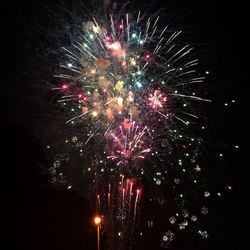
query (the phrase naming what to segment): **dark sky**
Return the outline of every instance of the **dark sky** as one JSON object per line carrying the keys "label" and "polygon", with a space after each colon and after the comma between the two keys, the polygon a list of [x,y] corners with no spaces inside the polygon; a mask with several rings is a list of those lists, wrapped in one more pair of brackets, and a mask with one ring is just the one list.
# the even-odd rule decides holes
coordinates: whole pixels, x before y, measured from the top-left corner
{"label": "dark sky", "polygon": [[[66,250],[95,249],[95,231],[91,224],[92,213],[86,201],[76,192],[64,190],[60,191],[43,187],[48,181],[48,176],[41,175],[41,165],[49,165],[43,143],[43,134],[47,119],[38,115],[47,113],[46,101],[50,99],[48,90],[45,94],[42,84],[37,82],[33,76],[40,69],[39,62],[33,54],[37,54],[37,48],[42,48],[35,43],[40,39],[35,31],[39,29],[39,24],[50,25],[40,6],[50,6],[50,1],[25,1],[25,3],[12,3],[4,12],[2,24],[3,26],[1,42],[3,50],[2,97],[2,126],[4,153],[6,157],[6,163],[0,165],[9,172],[1,177],[6,180],[5,188],[7,201],[3,203],[6,210],[2,215],[6,221],[5,236],[7,244],[15,249],[50,250]],[[167,18],[174,27],[180,28],[187,32],[186,36],[191,42],[195,42],[201,51],[201,64],[211,72],[208,80],[211,88],[211,94],[214,100],[213,108],[216,112],[209,111],[209,115],[211,128],[209,138],[213,142],[225,142],[226,148],[239,143],[243,133],[240,97],[243,91],[243,83],[239,82],[240,68],[238,61],[238,51],[235,44],[238,33],[238,24],[233,18],[239,9],[227,2],[211,0],[203,1],[177,1],[160,1],[155,5],[166,8]],[[223,202],[215,204],[216,212],[212,212],[211,218],[215,221],[212,227],[213,232],[205,247],[200,242],[196,243],[188,241],[183,236],[183,243],[179,242],[176,249],[197,250],[210,249],[231,250],[242,249],[244,242],[243,230],[244,222],[241,217],[242,206],[241,195],[241,174],[243,170],[243,163],[239,155],[231,154],[230,148],[225,150],[228,156],[227,164],[217,172],[216,182],[224,184],[230,183],[233,187],[232,193],[225,196]],[[159,236],[155,233],[152,241],[144,240],[138,241],[137,249],[154,249],[154,240]],[[225,110],[224,103],[236,99],[236,105]]]}

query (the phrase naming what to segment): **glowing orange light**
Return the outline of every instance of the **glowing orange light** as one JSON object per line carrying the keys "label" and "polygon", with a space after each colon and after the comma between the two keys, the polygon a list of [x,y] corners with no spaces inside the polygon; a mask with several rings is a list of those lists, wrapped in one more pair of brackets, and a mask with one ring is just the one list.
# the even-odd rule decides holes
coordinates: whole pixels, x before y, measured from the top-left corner
{"label": "glowing orange light", "polygon": [[94,217],[94,223],[98,226],[99,226],[102,220],[100,216],[99,217],[98,215]]}

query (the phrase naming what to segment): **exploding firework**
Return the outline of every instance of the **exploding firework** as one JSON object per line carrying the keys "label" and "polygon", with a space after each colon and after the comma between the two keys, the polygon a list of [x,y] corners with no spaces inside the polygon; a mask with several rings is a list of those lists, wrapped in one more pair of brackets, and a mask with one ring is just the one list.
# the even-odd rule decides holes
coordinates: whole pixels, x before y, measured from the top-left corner
{"label": "exploding firework", "polygon": [[[174,32],[170,36],[167,25],[162,29],[158,28],[159,16],[154,20],[150,17],[145,21],[140,10],[133,21],[127,13],[123,18],[115,19],[112,15],[104,22],[95,18],[91,21],[83,22],[83,32],[81,41],[76,41],[71,48],[64,48],[66,60],[61,66],[65,72],[54,76],[63,80],[62,86],[53,88],[64,93],[58,102],[71,111],[72,115],[66,122],[72,126],[72,131],[77,131],[80,125],[86,132],[81,134],[79,139],[84,147],[96,137],[101,141],[105,140],[109,131],[117,130],[123,120],[132,118],[144,127],[143,131],[151,132],[152,141],[156,141],[155,138],[160,136],[163,141],[162,127],[167,127],[168,133],[167,144],[185,144],[185,139],[181,140],[171,131],[183,130],[182,125],[188,126],[193,120],[199,118],[193,112],[191,101],[210,101],[196,96],[190,85],[203,82],[204,77],[197,77],[195,67],[198,63],[198,59],[190,59],[190,53],[193,48],[188,45],[179,48],[175,41],[182,32]],[[138,146],[142,140],[132,142],[131,134],[126,134],[124,138],[120,138],[111,132],[116,149],[111,148],[109,159],[118,159],[118,156],[135,161],[144,157],[143,155],[136,155],[135,151],[139,153],[133,146],[130,150],[131,145]],[[126,137],[130,145],[125,145],[118,140],[122,140]],[[144,153],[148,152],[151,145],[147,145]],[[124,164],[126,160],[120,160],[117,165]]]}
{"label": "exploding firework", "polygon": [[134,121],[129,121],[125,119],[125,120],[122,126],[119,126],[119,131],[117,135],[113,132],[110,132],[110,136],[112,139],[113,146],[110,146],[113,150],[109,156],[106,158],[117,161],[116,165],[128,165],[129,168],[133,167],[137,163],[139,159],[144,159],[146,154],[152,150],[146,146],[145,147],[146,141],[144,138],[147,131],[147,127],[141,128],[137,125],[136,125]]}
{"label": "exploding firework", "polygon": [[167,100],[167,97],[162,93],[160,92],[162,91],[156,90],[152,93],[154,94],[149,94],[148,101],[148,105],[154,109],[159,109],[163,108],[164,105]]}
{"label": "exploding firework", "polygon": [[[209,99],[197,96],[197,83],[202,83],[205,77],[197,73],[198,60],[191,55],[193,48],[189,45],[182,45],[177,42],[182,31],[171,32],[168,27],[159,25],[160,16],[145,17],[140,10],[135,16],[126,15],[113,15],[109,14],[104,18],[95,17],[91,20],[82,20],[82,34],[73,43],[71,47],[63,47],[65,59],[61,65],[61,73],[55,75],[60,84],[52,89],[60,92],[61,96],[58,102],[64,108],[66,116],[65,122],[70,128],[71,139],[65,141],[91,165],[85,172],[92,174],[95,186],[102,182],[102,188],[107,186],[107,182],[103,176],[116,176],[116,180],[108,184],[108,188],[103,195],[97,193],[97,211],[105,214],[107,231],[113,249],[126,249],[126,242],[130,242],[131,233],[135,224],[139,201],[141,196],[141,189],[134,190],[133,183],[139,183],[145,175],[154,190],[161,186],[163,190],[161,195],[153,195],[152,202],[162,206],[176,202],[171,208],[165,207],[169,211],[167,222],[169,227],[178,225],[179,230],[183,230],[193,222],[198,220],[199,216],[192,213],[192,208],[188,209],[188,199],[194,196],[188,195],[197,187],[201,188],[201,180],[199,160],[202,139],[193,132],[195,123],[199,118],[194,107],[199,102],[210,102]],[[169,229],[160,240],[167,246],[175,238]],[[51,171],[58,172],[58,164],[55,164]],[[207,214],[208,210],[204,208],[202,214]]]}

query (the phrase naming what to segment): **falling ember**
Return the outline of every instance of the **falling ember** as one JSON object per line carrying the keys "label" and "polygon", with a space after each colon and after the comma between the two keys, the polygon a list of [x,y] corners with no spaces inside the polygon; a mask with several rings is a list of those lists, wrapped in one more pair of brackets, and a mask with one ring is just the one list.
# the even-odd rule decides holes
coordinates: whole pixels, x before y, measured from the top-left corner
{"label": "falling ember", "polygon": [[131,180],[130,184],[129,195],[129,209],[131,205],[131,198],[133,194],[132,190],[133,186],[133,182]]}
{"label": "falling ember", "polygon": [[100,200],[100,195],[97,195],[97,211],[100,210],[101,203]]}
{"label": "falling ember", "polygon": [[137,189],[135,202],[134,205],[134,216],[133,221],[135,221],[136,216],[137,206],[140,196],[140,191],[141,190]]}
{"label": "falling ember", "polygon": [[110,191],[108,194],[108,205],[110,205]]}

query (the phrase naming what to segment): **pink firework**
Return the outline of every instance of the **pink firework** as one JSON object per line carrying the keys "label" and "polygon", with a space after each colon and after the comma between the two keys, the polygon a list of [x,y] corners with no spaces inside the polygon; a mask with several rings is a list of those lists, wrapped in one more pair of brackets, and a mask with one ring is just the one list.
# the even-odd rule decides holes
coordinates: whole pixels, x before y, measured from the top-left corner
{"label": "pink firework", "polygon": [[152,150],[148,147],[145,147],[145,136],[148,130],[146,126],[142,129],[137,125],[138,126],[136,126],[134,121],[130,121],[130,126],[125,126],[124,122],[120,127],[119,125],[119,130],[115,132],[111,132],[110,135],[113,142],[112,152],[111,153],[107,158],[112,160],[117,161],[117,166],[122,165],[126,165],[130,162],[133,162],[133,165],[137,160],[142,159],[144,159],[145,155]]}
{"label": "pink firework", "polygon": [[164,93],[163,93],[159,90],[155,90],[154,92],[149,94],[148,99],[148,105],[154,109],[159,109],[163,108],[163,107],[167,100],[167,98]]}

